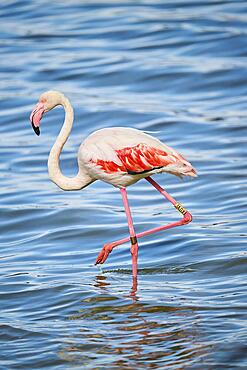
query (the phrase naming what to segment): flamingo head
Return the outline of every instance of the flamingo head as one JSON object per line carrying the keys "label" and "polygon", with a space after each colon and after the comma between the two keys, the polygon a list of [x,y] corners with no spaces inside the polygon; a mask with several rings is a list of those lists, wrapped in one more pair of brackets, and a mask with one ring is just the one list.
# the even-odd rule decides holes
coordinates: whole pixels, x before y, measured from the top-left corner
{"label": "flamingo head", "polygon": [[62,104],[62,101],[64,97],[64,95],[56,91],[47,91],[41,95],[38,102],[31,113],[30,118],[31,123],[34,131],[39,137],[40,133],[40,122],[44,113],[45,113],[57,106]]}

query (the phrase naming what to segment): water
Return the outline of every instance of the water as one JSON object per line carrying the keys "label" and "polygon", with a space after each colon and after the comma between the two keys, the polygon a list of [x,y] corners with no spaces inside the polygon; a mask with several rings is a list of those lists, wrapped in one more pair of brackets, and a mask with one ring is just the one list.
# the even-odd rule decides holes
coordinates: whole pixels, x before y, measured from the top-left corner
{"label": "water", "polygon": [[[1,49],[0,95],[1,245],[1,305],[0,322],[1,328],[0,369],[11,369],[246,369],[246,222],[247,86],[247,3],[243,1],[183,1],[101,1],[85,2],[77,0],[55,2],[39,0],[35,1],[1,1],[0,41]],[[76,151],[81,141],[92,131],[103,127],[128,126],[146,130],[183,153],[199,171],[198,179],[181,181],[171,175],[159,175],[154,178],[193,213],[194,221],[189,225],[143,238],[140,243],[138,289],[132,289],[131,262],[128,244],[115,249],[102,268],[94,267],[94,261],[104,243],[127,235],[127,225],[119,191],[99,181],[80,192],[63,192],[48,180],[46,163],[49,151],[57,135],[63,119],[63,110],[57,109],[43,117],[40,137],[36,137],[30,127],[29,115],[40,94],[49,89],[59,89],[69,97],[75,109],[75,127],[62,155],[62,169],[68,176],[76,173]],[[129,188],[129,198],[137,231],[141,231],[178,219],[178,213],[144,180]]]}

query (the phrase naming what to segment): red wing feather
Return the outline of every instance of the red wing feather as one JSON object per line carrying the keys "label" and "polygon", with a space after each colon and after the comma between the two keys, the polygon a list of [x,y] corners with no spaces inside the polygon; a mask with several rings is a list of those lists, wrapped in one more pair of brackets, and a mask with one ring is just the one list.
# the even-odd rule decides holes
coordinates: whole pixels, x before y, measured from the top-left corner
{"label": "red wing feather", "polygon": [[170,163],[170,161],[166,152],[154,147],[150,147],[144,144],[140,144],[134,147],[129,147],[116,151],[119,158],[125,167],[127,172],[138,173],[146,171],[150,171],[156,168],[165,166]]}
{"label": "red wing feather", "polygon": [[99,160],[93,162],[100,167],[101,167],[102,170],[107,173],[113,173],[121,171],[122,172],[126,172],[126,168],[124,166],[120,166],[114,162],[112,161],[106,161],[98,159]]}
{"label": "red wing feather", "polygon": [[126,172],[134,174],[151,171],[152,170],[163,167],[167,165],[175,162],[176,158],[172,161],[170,157],[174,157],[169,153],[169,154],[164,151],[154,147],[150,147],[144,144],[139,144],[133,147],[128,147],[115,151],[118,157],[122,163],[122,165],[117,164],[113,161],[107,161],[98,159],[95,163],[103,170],[107,173]]}

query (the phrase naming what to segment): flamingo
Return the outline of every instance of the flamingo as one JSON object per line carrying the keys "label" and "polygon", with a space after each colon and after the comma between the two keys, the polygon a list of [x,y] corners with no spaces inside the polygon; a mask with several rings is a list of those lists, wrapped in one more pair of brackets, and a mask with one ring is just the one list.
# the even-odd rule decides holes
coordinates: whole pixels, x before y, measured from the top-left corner
{"label": "flamingo", "polygon": [[[154,137],[134,128],[114,127],[100,129],[90,134],[81,144],[78,153],[78,174],[74,177],[67,177],[62,174],[59,164],[59,157],[72,129],[74,118],[73,109],[67,97],[58,91],[47,91],[41,95],[37,104],[30,115],[30,120],[35,133],[40,136],[40,124],[43,114],[60,105],[65,109],[65,117],[63,125],[49,155],[48,162],[48,170],[50,179],[61,189],[67,191],[80,190],[97,180],[101,180],[120,189],[129,227],[129,237],[124,238],[104,245],[96,260],[96,264],[103,264],[112,250],[118,245],[131,241],[132,267],[133,278],[137,277],[138,238],[160,231],[187,224],[192,221],[192,215],[157,183],[150,175],[165,172],[181,177],[185,176],[196,177],[196,171],[190,163],[180,154],[175,150]],[[157,227],[137,234],[134,227],[127,196],[126,187],[135,183],[141,179],[145,179],[173,205],[183,216],[180,220]]]}

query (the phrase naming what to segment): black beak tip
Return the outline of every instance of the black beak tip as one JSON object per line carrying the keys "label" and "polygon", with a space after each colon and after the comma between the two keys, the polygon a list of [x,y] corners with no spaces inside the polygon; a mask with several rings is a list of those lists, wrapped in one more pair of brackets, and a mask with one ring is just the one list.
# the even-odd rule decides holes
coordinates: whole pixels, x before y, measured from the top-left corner
{"label": "black beak tip", "polygon": [[41,135],[40,134],[40,130],[39,127],[35,127],[33,123],[32,124],[33,129],[37,136]]}

